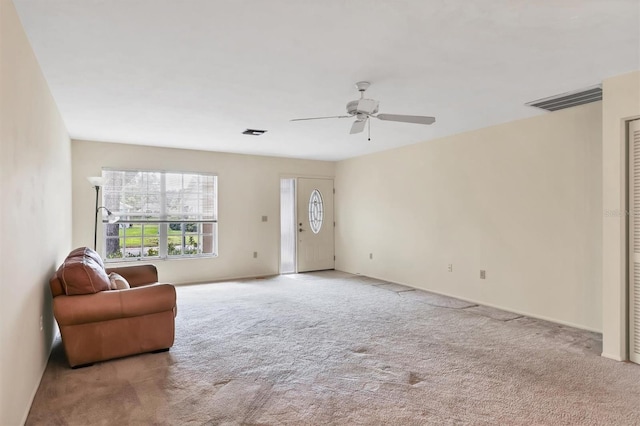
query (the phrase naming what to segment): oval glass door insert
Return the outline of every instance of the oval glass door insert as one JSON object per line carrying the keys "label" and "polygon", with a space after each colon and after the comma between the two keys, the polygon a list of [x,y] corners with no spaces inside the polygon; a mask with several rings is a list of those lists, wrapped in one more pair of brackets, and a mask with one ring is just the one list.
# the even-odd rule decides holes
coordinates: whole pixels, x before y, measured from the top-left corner
{"label": "oval glass door insert", "polygon": [[318,234],[322,226],[323,220],[323,201],[322,196],[318,189],[314,189],[311,194],[309,202],[309,221],[310,227],[314,234]]}

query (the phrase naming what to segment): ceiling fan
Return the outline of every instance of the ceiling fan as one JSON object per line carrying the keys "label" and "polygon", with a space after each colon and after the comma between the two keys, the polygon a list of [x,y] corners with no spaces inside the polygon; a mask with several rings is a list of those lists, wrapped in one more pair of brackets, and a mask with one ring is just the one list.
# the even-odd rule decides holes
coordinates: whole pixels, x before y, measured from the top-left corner
{"label": "ceiling fan", "polygon": [[369,88],[370,83],[366,81],[361,81],[354,84],[360,93],[360,99],[349,102],[346,107],[348,115],[333,116],[293,119],[289,121],[299,121],[323,119],[338,118],[351,118],[355,116],[356,120],[351,127],[350,134],[355,134],[363,131],[370,117],[373,117],[381,120],[428,125],[435,123],[435,117],[425,116],[404,115],[392,114],[377,114],[379,102],[375,100],[364,98],[364,92]]}

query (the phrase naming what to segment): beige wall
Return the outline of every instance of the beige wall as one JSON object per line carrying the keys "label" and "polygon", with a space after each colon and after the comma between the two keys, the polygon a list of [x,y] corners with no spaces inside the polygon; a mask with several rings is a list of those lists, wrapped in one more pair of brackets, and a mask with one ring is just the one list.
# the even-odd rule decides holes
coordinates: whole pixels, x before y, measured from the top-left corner
{"label": "beige wall", "polygon": [[[11,1],[0,0],[0,162],[1,184],[0,231],[0,311],[1,315],[0,364],[0,425],[18,425],[25,419],[49,355],[54,329],[48,280],[70,249],[71,235],[71,166],[70,143],[65,128]],[[40,319],[43,315],[43,330],[40,332]]]}
{"label": "beige wall", "polygon": [[[161,148],[81,141],[72,141],[73,181],[73,246],[93,246],[95,193],[85,177],[101,175],[101,167],[132,169],[172,170],[216,173],[218,177],[219,205],[219,239],[218,246],[219,256],[214,258],[162,261],[154,262],[158,268],[161,280],[177,283],[202,282],[232,278],[279,274],[279,200],[280,176],[288,175],[334,177],[334,162],[314,161]],[[269,216],[267,222],[260,221],[263,215]],[[258,259],[253,258],[253,251],[258,252]]]}
{"label": "beige wall", "polygon": [[[627,200],[626,187],[626,163],[628,159],[626,152],[626,122],[633,118],[640,118],[640,71],[604,80],[603,86],[603,206],[606,212],[625,212]],[[603,356],[618,360],[628,359],[627,346],[627,270],[626,252],[627,237],[626,214],[606,214],[603,221]]]}
{"label": "beige wall", "polygon": [[[587,105],[402,148],[339,162],[336,167],[336,252],[338,269],[393,281],[591,330],[600,330],[602,326],[601,303],[601,154],[601,102]],[[487,280],[478,279],[480,269],[486,270]],[[447,272],[448,263],[453,265],[453,272]]]}

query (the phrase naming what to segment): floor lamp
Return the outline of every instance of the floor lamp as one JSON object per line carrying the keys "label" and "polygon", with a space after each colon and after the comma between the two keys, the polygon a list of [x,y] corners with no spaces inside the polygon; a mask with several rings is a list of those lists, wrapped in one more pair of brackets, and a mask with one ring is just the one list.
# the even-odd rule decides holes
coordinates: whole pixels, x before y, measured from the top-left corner
{"label": "floor lamp", "polygon": [[101,187],[103,183],[103,177],[88,177],[89,182],[94,186],[96,192],[95,205],[94,237],[94,251],[97,250],[97,227],[99,211],[103,208],[107,213],[107,220],[109,224],[113,224],[119,220],[119,217],[114,215],[109,209],[103,206],[99,206],[99,192]]}

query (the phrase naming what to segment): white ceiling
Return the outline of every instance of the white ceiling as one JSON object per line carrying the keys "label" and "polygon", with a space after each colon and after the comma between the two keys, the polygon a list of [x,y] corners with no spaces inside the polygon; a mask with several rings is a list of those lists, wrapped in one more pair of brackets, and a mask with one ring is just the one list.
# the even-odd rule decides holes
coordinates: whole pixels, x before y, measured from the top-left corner
{"label": "white ceiling", "polygon": [[[544,113],[523,105],[525,102],[600,83],[604,78],[640,69],[640,0],[311,0],[13,0],[72,138],[183,148],[331,160],[342,159],[427,140]],[[346,102],[359,97],[353,85],[359,79],[373,82],[366,95],[380,101],[380,113],[435,115],[438,122],[429,126],[373,120],[370,142],[365,134],[348,135],[352,119],[289,122],[294,118],[344,114]],[[265,136],[245,136],[240,133],[247,128],[267,129]]]}

